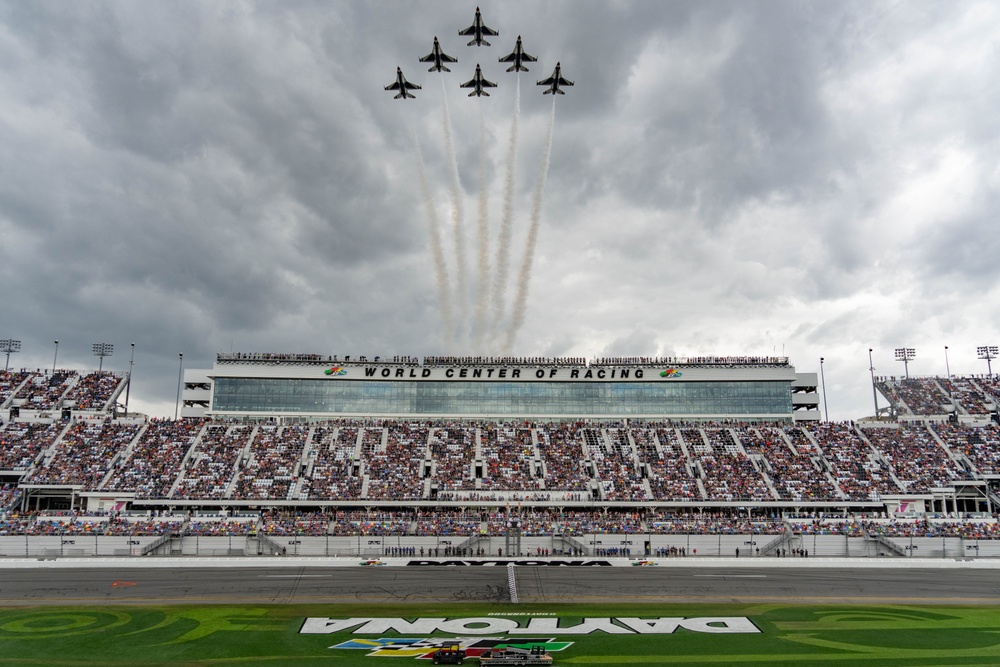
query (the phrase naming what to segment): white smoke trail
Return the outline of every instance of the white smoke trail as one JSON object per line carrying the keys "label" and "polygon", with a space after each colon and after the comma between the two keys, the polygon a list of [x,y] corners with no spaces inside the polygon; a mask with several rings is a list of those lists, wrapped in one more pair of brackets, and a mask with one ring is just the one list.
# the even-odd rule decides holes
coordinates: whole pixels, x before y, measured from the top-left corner
{"label": "white smoke trail", "polygon": [[[456,303],[460,313],[464,309],[466,298],[466,266],[464,232],[464,212],[462,204],[461,189],[456,155],[454,147],[451,122],[445,86],[443,76],[441,82],[444,116],[444,132],[446,152],[450,165],[451,176],[450,181],[450,188],[452,203],[452,229],[454,238],[456,265]],[[456,343],[459,336],[459,331],[455,330]]]}
{"label": "white smoke trail", "polygon": [[450,292],[448,284],[448,278],[441,238],[439,223],[432,199],[422,154],[417,136],[415,125],[411,121],[410,126],[421,190],[424,201],[425,213],[429,236],[436,283],[444,328],[443,332],[445,353],[449,353],[454,329],[454,318]]}
{"label": "white smoke trail", "polygon": [[478,217],[478,270],[477,293],[475,320],[475,340],[474,350],[481,350],[485,329],[486,314],[488,301],[490,272],[489,261],[489,200],[487,188],[486,130],[482,103],[480,99],[479,108],[479,178]]}
{"label": "white smoke trail", "polygon": [[498,241],[496,264],[494,275],[492,295],[492,319],[493,335],[499,335],[500,326],[504,313],[509,269],[513,211],[514,175],[517,147],[519,121],[520,87],[518,72],[514,107],[507,155],[502,218]]}
{"label": "white smoke trail", "polygon": [[531,221],[521,268],[518,279],[517,290],[513,304],[511,320],[504,343],[502,354],[509,355],[515,338],[525,319],[526,303],[532,271],[532,266],[540,221],[542,203],[550,156],[553,136],[555,113],[555,96],[553,96],[553,103],[549,126],[547,132],[539,175],[535,190],[531,214]]}

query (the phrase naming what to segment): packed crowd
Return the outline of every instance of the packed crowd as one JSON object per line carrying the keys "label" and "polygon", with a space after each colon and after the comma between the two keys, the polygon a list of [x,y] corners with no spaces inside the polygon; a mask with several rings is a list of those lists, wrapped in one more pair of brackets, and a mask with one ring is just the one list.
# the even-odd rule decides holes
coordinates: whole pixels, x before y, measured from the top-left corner
{"label": "packed crowd", "polygon": [[140,436],[127,460],[116,462],[113,473],[102,488],[109,491],[134,492],[137,499],[166,497],[175,480],[183,462],[204,424],[204,420],[154,420],[150,421]]}
{"label": "packed crowd", "polygon": [[555,358],[537,357],[521,357],[503,356],[499,357],[481,356],[426,356],[423,360],[423,366],[436,366],[440,367],[447,366],[555,366],[559,367],[580,366],[586,366],[586,359],[577,357],[559,357]]}
{"label": "packed crowd", "polygon": [[0,373],[0,405],[5,404],[9,398],[15,394],[21,386],[32,374],[30,371],[25,370],[17,371],[5,370]]}
{"label": "packed crowd", "polygon": [[234,489],[230,497],[241,500],[294,500],[292,494],[297,491],[300,463],[309,433],[309,428],[299,425],[279,426],[265,425],[259,427],[251,442],[249,458],[239,471]]}
{"label": "packed crowd", "polygon": [[875,454],[854,428],[835,423],[827,422],[798,428],[817,444],[824,454],[824,459],[831,467],[831,473],[845,498],[853,500],[877,500],[884,494],[900,493],[902,491],[892,478],[891,472],[886,464],[877,458]]}
{"label": "packed crowd", "polygon": [[952,400],[963,410],[970,415],[986,415],[995,409],[995,402],[988,392],[984,391],[973,378],[960,377],[945,379],[938,379],[939,383]]}
{"label": "packed crowd", "polygon": [[956,424],[944,423],[938,423],[930,427],[951,451],[966,458],[979,475],[1000,475],[1000,429],[993,425],[985,427],[974,427]]}
{"label": "packed crowd", "polygon": [[380,421],[336,421],[294,426],[232,424],[191,420],[151,420],[145,427],[132,421],[87,419],[49,424],[13,421],[0,428],[0,470],[29,472],[23,483],[136,493],[137,498],[327,501],[364,499],[394,501],[421,500],[636,501],[679,500],[783,501],[870,500],[906,491],[924,493],[953,481],[1000,473],[1000,432],[995,425],[974,427],[942,423],[859,429],[851,422],[784,425],[639,423],[633,424]]}
{"label": "packed crowd", "polygon": [[480,456],[485,464],[479,489],[488,490],[503,490],[526,491],[540,489],[540,480],[535,472],[535,461],[539,459],[532,437],[532,430],[509,424],[486,424],[481,430],[481,447]]}
{"label": "packed crowd", "polygon": [[18,422],[9,422],[0,433],[0,471],[26,471],[34,464],[44,450],[50,447],[67,425],[62,423]]}
{"label": "packed crowd", "polygon": [[104,411],[108,403],[123,381],[120,375],[107,371],[95,371],[80,377],[66,396],[66,402],[75,402],[75,408],[82,410],[93,410]]}
{"label": "packed crowd", "polygon": [[881,378],[876,382],[880,391],[895,404],[905,406],[912,414],[926,416],[947,414],[950,410],[952,401],[943,391],[935,378]]}
{"label": "packed crowd", "polygon": [[255,428],[250,426],[228,426],[221,424],[209,424],[205,429],[195,450],[182,467],[180,473],[180,478],[170,497],[178,499],[202,498],[207,499],[219,499],[227,496],[242,455]]}
{"label": "packed crowd", "polygon": [[948,486],[950,480],[971,479],[971,475],[953,460],[924,425],[901,424],[898,429],[888,428],[868,428],[863,431],[864,435],[877,451],[885,456],[898,479],[908,493],[928,492],[931,488]]}
{"label": "packed crowd", "polygon": [[816,501],[839,497],[839,492],[817,462],[822,457],[819,449],[798,428],[791,428],[785,431],[775,426],[762,425],[757,427],[740,427],[738,436],[749,455],[759,457],[764,462],[766,473],[771,480],[780,497],[798,501]]}
{"label": "packed crowd", "polygon": [[386,427],[385,448],[381,448],[381,443],[365,452],[368,483],[366,497],[373,499],[395,500],[418,499],[424,497],[424,481],[421,473],[427,453],[427,444],[430,428],[424,425],[405,422],[391,424]]}
{"label": "packed crowd", "polygon": [[434,463],[434,477],[440,490],[449,491],[475,488],[471,465],[476,448],[476,429],[468,425],[453,424],[434,429],[429,438],[429,450]]}
{"label": "packed crowd", "polygon": [[14,402],[20,401],[20,407],[41,411],[54,409],[59,407],[63,397],[77,376],[74,371],[64,370],[57,370],[53,373],[41,372],[33,372],[14,396]]}
{"label": "packed crowd", "polygon": [[52,452],[44,455],[43,461],[30,472],[24,481],[30,485],[80,486],[86,489],[97,489],[119,457],[137,435],[141,425],[137,423],[107,420],[82,420],[75,422],[59,440]]}
{"label": "packed crowd", "polygon": [[307,469],[300,498],[313,500],[354,499],[361,496],[361,479],[353,473],[356,456],[358,427],[350,426],[338,427],[316,426],[312,436],[312,445],[309,450]]}

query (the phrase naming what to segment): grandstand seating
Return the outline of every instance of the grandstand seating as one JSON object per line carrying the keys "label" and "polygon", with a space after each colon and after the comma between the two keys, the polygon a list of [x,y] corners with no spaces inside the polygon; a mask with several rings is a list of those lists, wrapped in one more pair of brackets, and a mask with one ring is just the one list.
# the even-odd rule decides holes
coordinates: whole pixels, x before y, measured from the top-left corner
{"label": "grandstand seating", "polygon": [[[752,508],[817,504],[843,505],[880,503],[886,496],[933,496],[945,488],[975,483],[996,504],[1000,469],[1000,428],[988,419],[1000,403],[1000,381],[982,377],[879,379],[878,386],[901,421],[886,423],[673,423],[669,421],[572,422],[379,420],[340,419],[306,424],[240,423],[202,419],[140,421],[114,418],[114,403],[126,380],[115,373],[21,371],[0,373],[0,404],[30,413],[0,426],[0,471],[8,482],[0,487],[0,535],[181,535],[237,538],[257,531],[274,536],[345,536],[356,535],[469,536],[502,533],[511,513],[518,514],[523,536],[578,536],[600,532],[716,535],[802,533],[852,536],[999,538],[995,523],[969,521],[959,524],[888,523],[865,518],[786,521],[768,515],[704,514],[699,506],[724,503]],[[143,517],[18,514],[32,491],[79,497],[79,493],[109,496],[137,507],[220,505],[282,507],[249,517]],[[704,359],[703,364],[757,363],[753,358]],[[578,360],[538,358],[535,363],[557,365]],[[663,508],[663,504],[691,507],[682,514]],[[624,363],[613,358],[594,361],[596,365]]]}
{"label": "grandstand seating", "polygon": [[789,424],[580,424],[436,423],[389,420],[373,425],[346,419],[305,426],[249,425],[195,420],[154,420],[145,425],[131,420],[90,419],[50,423],[13,421],[0,428],[0,469],[24,475],[24,486],[74,486],[86,491],[134,494],[135,499],[278,501],[307,504],[357,500],[380,501],[420,501],[465,497],[451,494],[474,493],[473,499],[625,502],[800,502],[875,501],[886,494],[924,494],[951,484],[1000,474],[1000,431],[994,426],[913,423],[861,428],[849,423]]}

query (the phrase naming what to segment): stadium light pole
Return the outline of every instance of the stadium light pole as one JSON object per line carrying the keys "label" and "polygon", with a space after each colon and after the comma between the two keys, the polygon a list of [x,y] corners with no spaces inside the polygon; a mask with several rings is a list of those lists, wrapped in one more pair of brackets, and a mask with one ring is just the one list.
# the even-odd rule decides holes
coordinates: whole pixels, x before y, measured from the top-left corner
{"label": "stadium light pole", "polygon": [[908,362],[915,358],[915,348],[895,348],[895,357],[897,361],[902,361],[904,364],[905,375],[906,379],[909,379],[908,370]]}
{"label": "stadium light pole", "polygon": [[820,359],[820,368],[821,386],[823,394],[824,416],[825,421],[829,422],[827,403],[827,396],[825,387],[824,364],[824,359],[822,356]]}
{"label": "stadium light pole", "polygon": [[948,356],[948,352],[949,346],[945,345],[944,348],[945,357],[946,365],[946,376],[949,381],[950,379],[950,368]]}
{"label": "stadium light pole", "polygon": [[52,373],[54,375],[56,370],[58,353],[59,341],[55,339],[54,344],[54,353]]}
{"label": "stadium light pole", "polygon": [[182,381],[183,361],[183,353],[179,353],[179,366],[177,390],[177,395],[175,405],[175,422],[178,418],[179,412],[179,406],[180,402]]}
{"label": "stadium light pole", "polygon": [[12,339],[2,339],[0,342],[0,351],[6,352],[5,372],[9,371],[9,359],[11,354],[19,352],[21,348],[21,341]]}
{"label": "stadium light pole", "polygon": [[107,343],[94,343],[92,346],[93,355],[100,357],[99,368],[99,373],[101,373],[103,369],[103,359],[107,356],[113,356],[113,344]]}
{"label": "stadium light pole", "polygon": [[874,418],[878,421],[878,407],[877,394],[875,382],[873,361],[872,360],[872,355],[873,349],[869,347],[868,354],[869,352],[870,369],[872,388],[873,392],[874,408],[875,409]]}
{"label": "stadium light pole", "polygon": [[988,375],[992,376],[991,364],[991,360],[997,358],[1000,353],[1000,347],[996,346],[981,346],[977,348],[977,352],[978,358],[986,360],[988,365]]}
{"label": "stadium light pole", "polygon": [[126,389],[125,410],[125,416],[128,417],[128,410],[130,390],[132,371],[134,360],[135,343],[131,342],[131,351]]}

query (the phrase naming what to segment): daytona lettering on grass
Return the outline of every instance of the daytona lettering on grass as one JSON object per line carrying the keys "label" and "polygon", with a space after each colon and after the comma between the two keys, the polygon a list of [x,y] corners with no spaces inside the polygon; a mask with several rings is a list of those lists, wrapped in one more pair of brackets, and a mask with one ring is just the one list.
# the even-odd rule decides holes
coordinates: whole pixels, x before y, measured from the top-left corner
{"label": "daytona lettering on grass", "polygon": [[565,624],[560,618],[533,618],[521,621],[495,617],[448,618],[419,618],[412,620],[400,618],[356,618],[338,619],[322,617],[307,617],[300,628],[300,634],[330,634],[354,629],[352,634],[384,634],[390,632],[405,634],[459,633],[474,635],[496,634],[521,635],[533,634],[584,635],[599,632],[609,634],[672,634],[679,628],[694,632],[720,634],[752,634],[761,632],[747,617],[664,617],[649,619],[633,617],[584,618],[577,622]]}

